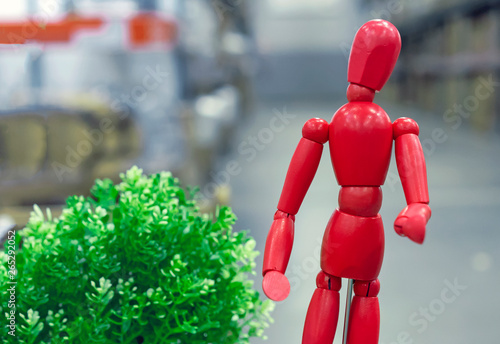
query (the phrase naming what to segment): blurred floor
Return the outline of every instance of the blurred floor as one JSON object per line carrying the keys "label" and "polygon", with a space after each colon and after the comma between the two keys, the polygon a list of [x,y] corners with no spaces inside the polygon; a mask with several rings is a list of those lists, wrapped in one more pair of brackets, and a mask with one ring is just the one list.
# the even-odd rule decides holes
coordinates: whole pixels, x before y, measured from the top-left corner
{"label": "blurred floor", "polygon": [[[493,343],[498,341],[496,326],[500,320],[498,309],[500,305],[495,289],[500,281],[498,266],[500,262],[498,220],[500,205],[500,137],[493,134],[479,134],[469,130],[465,124],[456,130],[448,129],[440,116],[423,113],[417,109],[397,106],[380,102],[393,121],[400,116],[411,116],[419,123],[427,161],[429,184],[433,214],[424,246],[420,246],[396,235],[392,228],[392,222],[406,204],[393,159],[384,190],[384,203],[381,211],[386,229],[386,254],[380,278],[381,330],[380,343]],[[274,214],[290,158],[301,135],[301,126],[310,117],[319,117],[329,120],[336,109],[344,103],[343,97],[328,101],[267,101],[257,106],[255,119],[240,131],[231,158],[239,163],[230,181],[233,191],[233,209],[239,218],[237,229],[249,229],[258,242],[258,249],[263,252],[267,233]],[[323,231],[332,212],[337,205],[338,189],[329,158],[329,151],[326,147],[315,179],[297,217],[295,243],[287,274],[292,283],[292,291],[288,299],[278,304],[273,315],[275,321],[267,331],[268,343],[300,343],[303,324],[308,304],[315,287],[315,278],[319,268],[318,254]],[[346,281],[341,292],[341,312],[335,343],[341,343]],[[446,134],[446,138],[431,139],[431,132],[441,128]],[[261,276],[256,276],[256,282],[260,290]],[[257,270],[261,269],[262,259],[260,255]],[[254,344],[263,342],[255,339]]]}

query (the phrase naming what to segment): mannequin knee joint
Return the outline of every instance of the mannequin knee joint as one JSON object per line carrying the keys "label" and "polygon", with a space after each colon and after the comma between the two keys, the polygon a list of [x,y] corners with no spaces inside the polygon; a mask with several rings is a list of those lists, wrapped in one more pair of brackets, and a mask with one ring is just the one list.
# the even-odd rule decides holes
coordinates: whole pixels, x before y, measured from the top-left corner
{"label": "mannequin knee joint", "polygon": [[356,280],[354,284],[354,292],[356,296],[372,297],[376,297],[378,294],[380,290],[380,283],[378,279],[370,281],[366,281]]}
{"label": "mannequin knee joint", "polygon": [[326,289],[328,290],[339,291],[341,288],[341,278],[334,276],[329,275],[322,271],[317,275],[316,282],[316,284],[318,288]]}

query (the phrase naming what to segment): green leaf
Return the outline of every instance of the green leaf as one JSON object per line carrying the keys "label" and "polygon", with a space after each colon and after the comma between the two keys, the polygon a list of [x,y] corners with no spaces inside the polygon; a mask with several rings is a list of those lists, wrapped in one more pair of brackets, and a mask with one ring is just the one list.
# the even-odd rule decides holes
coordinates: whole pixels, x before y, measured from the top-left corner
{"label": "green leaf", "polygon": [[[255,269],[256,243],[246,232],[233,230],[236,218],[230,207],[220,206],[214,214],[201,214],[197,201],[196,188],[185,190],[171,173],[163,172],[147,176],[136,166],[121,175],[121,182],[117,184],[108,179],[96,181],[91,190],[92,197],[72,196],[68,198],[59,218],[54,218],[48,209],[45,217],[39,206],[35,205],[28,224],[16,237],[16,260],[17,276],[16,311],[19,316],[19,343],[136,343],[139,336],[147,343],[249,343],[251,337],[261,337],[271,322],[272,302],[262,301],[250,278]],[[0,251],[0,283],[6,285],[8,274],[6,254]],[[8,338],[7,327],[0,327],[1,338]],[[0,293],[7,300],[6,287]],[[5,305],[0,305],[0,312],[6,313]]]}

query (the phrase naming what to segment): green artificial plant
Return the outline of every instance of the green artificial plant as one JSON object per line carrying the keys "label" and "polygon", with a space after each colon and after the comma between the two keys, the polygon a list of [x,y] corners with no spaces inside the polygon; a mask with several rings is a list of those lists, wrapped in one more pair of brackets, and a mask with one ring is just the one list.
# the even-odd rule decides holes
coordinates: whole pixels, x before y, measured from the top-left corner
{"label": "green artificial plant", "polygon": [[[91,191],[92,197],[73,196],[68,198],[60,218],[53,219],[49,210],[45,216],[36,205],[26,228],[16,234],[16,343],[146,343],[190,343],[248,343],[250,337],[261,337],[269,322],[272,303],[261,301],[248,274],[254,274],[255,242],[246,232],[231,230],[236,218],[229,207],[220,207],[215,215],[202,214],[197,206],[196,191],[185,191],[171,174],[167,172],[146,176],[136,166],[121,176],[122,182],[115,186],[111,180],[97,180]],[[8,271],[6,250],[0,253],[1,316],[8,316]],[[14,342],[7,326],[1,326],[0,335],[4,342]]]}

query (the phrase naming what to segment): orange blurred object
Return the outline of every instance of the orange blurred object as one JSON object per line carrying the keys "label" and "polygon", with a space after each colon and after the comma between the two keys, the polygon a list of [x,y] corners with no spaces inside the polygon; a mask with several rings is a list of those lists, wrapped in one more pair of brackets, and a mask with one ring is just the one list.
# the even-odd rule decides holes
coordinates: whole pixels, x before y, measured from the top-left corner
{"label": "orange blurred object", "polygon": [[23,44],[30,41],[47,42],[69,42],[78,31],[85,30],[93,30],[101,28],[104,23],[102,19],[97,17],[83,17],[72,14],[59,21],[46,23],[29,20],[21,22],[0,23],[0,44]]}
{"label": "orange blurred object", "polygon": [[[0,23],[0,44],[24,44],[31,41],[40,42],[70,42],[76,33],[83,30],[96,30],[102,27],[104,23],[104,19],[97,17],[83,17],[72,14],[59,21],[46,23],[33,20],[29,20],[21,22],[14,22]],[[132,48],[143,48],[153,44],[170,44],[175,42],[177,35],[177,26],[175,21],[164,18],[153,12],[143,12],[137,14],[129,19],[127,23],[128,31],[128,41]]]}
{"label": "orange blurred object", "polygon": [[172,43],[175,41],[177,34],[177,27],[174,21],[163,18],[152,12],[144,12],[136,15],[129,20],[129,35],[130,43],[133,48],[140,48],[150,44],[159,43]]}

